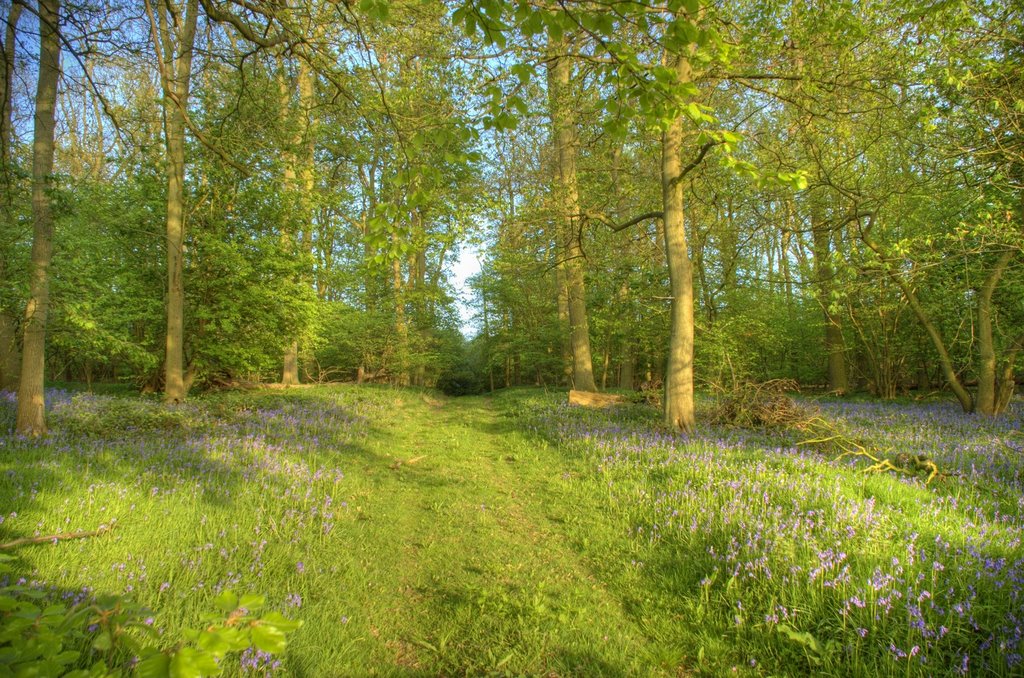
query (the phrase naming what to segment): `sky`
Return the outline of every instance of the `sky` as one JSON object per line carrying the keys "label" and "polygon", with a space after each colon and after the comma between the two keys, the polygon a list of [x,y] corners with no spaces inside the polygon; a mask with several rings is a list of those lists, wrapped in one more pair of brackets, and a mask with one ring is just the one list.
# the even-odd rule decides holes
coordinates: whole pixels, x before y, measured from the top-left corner
{"label": "sky", "polygon": [[458,258],[453,266],[450,281],[455,289],[457,296],[457,306],[460,316],[460,329],[464,337],[468,339],[475,335],[476,329],[472,323],[473,310],[470,305],[472,298],[472,292],[467,282],[469,278],[477,274],[480,270],[480,261],[481,253],[477,245],[463,244],[460,248]]}

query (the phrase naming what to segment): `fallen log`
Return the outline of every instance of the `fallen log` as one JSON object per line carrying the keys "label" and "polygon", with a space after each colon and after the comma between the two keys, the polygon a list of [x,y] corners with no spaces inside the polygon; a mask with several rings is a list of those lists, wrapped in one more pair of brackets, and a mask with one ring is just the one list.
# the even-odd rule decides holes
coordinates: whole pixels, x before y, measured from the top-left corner
{"label": "fallen log", "polygon": [[614,394],[605,394],[593,392],[569,390],[569,404],[588,407],[603,408],[628,402],[625,396]]}

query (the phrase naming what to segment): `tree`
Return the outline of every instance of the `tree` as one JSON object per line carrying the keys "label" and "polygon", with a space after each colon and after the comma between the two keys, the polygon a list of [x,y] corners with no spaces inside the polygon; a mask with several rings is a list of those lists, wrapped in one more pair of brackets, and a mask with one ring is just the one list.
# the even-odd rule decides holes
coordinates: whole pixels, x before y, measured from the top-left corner
{"label": "tree", "polygon": [[185,0],[180,4],[172,0],[144,0],[149,19],[152,45],[155,51],[163,94],[163,112],[167,190],[166,238],[167,274],[167,294],[166,303],[167,319],[164,398],[167,403],[179,403],[185,400],[188,389],[184,367],[184,306],[185,174],[185,134],[192,75],[193,54],[200,0]]}
{"label": "tree", "polygon": [[593,369],[584,277],[584,262],[581,244],[583,226],[577,175],[578,133],[574,119],[572,98],[570,89],[571,73],[571,62],[565,51],[571,41],[564,36],[559,40],[549,42],[547,70],[548,99],[551,121],[551,137],[554,148],[554,197],[558,222],[557,239],[560,245],[559,266],[566,301],[572,362],[572,384],[575,389],[585,391],[596,391]]}
{"label": "tree", "polygon": [[33,234],[30,274],[29,297],[24,316],[23,353],[18,398],[16,430],[23,435],[38,436],[46,434],[44,388],[46,327],[49,308],[49,270],[52,252],[54,216],[53,211],[53,171],[56,97],[60,71],[59,0],[40,0],[38,7],[39,31],[39,71],[35,103],[32,182]]}
{"label": "tree", "polygon": [[[0,56],[2,60],[0,76],[0,180],[3,190],[3,199],[0,205],[0,280],[7,280],[10,273],[10,259],[14,234],[14,216],[15,172],[12,151],[13,121],[13,80],[15,65],[17,27],[22,11],[22,5],[12,1],[6,22],[3,42],[0,46]],[[17,326],[14,305],[4,293],[0,298],[0,389],[17,389],[20,369],[20,353],[18,345]]]}

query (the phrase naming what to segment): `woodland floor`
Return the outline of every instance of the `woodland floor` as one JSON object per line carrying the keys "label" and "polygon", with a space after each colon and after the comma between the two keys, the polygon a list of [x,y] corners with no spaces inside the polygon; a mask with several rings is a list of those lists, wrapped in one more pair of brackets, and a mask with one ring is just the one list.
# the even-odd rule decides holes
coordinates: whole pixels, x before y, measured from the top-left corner
{"label": "woodland floor", "polygon": [[[637,405],[602,411],[567,406],[565,393],[515,389],[487,397],[446,398],[414,389],[336,386],[205,395],[171,411],[153,400],[55,390],[49,394],[51,436],[37,441],[0,433],[0,541],[117,526],[101,536],[19,548],[17,566],[30,586],[67,598],[117,593],[146,605],[167,644],[202,622],[219,590],[264,594],[270,607],[304,623],[291,635],[283,666],[233,660],[227,675],[365,676],[531,675],[535,676],[838,675],[1020,675],[1024,606],[1024,405],[996,420],[962,415],[951,402],[821,401],[822,414],[882,454],[925,454],[949,474],[926,486],[922,477],[864,473],[864,463],[806,450],[784,436],[703,426],[690,438],[661,429],[656,411]],[[13,426],[13,400],[0,397],[0,432]]]}

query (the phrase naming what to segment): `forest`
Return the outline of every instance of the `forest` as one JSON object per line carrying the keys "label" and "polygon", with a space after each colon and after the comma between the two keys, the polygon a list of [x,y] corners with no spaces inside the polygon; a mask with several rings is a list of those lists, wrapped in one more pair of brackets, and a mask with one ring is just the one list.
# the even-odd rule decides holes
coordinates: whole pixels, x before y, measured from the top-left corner
{"label": "forest", "polygon": [[[983,0],[304,0],[0,0],[0,467],[0,670],[17,675],[263,675],[918,675],[1020,672],[1024,582],[1024,409],[1015,378],[1024,344],[1024,5]],[[324,591],[326,579],[355,582],[352,595]],[[569,407],[572,397],[612,408]]]}

